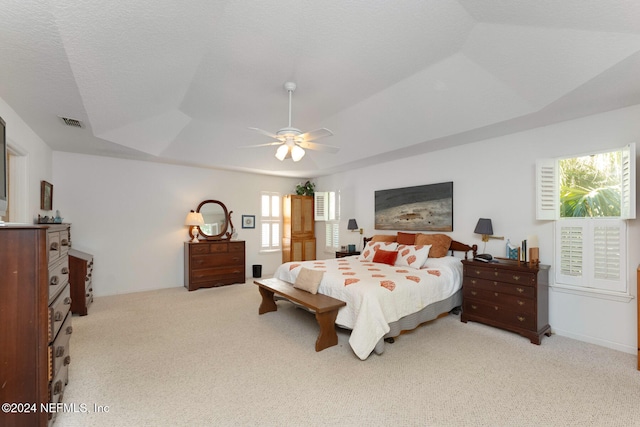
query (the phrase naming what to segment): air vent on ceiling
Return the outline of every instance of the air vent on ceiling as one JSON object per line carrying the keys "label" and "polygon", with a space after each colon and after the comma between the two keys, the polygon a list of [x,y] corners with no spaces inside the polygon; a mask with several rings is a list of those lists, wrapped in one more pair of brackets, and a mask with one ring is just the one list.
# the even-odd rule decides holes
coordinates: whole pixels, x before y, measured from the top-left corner
{"label": "air vent on ceiling", "polygon": [[68,126],[81,128],[83,127],[83,123],[80,120],[76,119],[59,116],[64,123]]}

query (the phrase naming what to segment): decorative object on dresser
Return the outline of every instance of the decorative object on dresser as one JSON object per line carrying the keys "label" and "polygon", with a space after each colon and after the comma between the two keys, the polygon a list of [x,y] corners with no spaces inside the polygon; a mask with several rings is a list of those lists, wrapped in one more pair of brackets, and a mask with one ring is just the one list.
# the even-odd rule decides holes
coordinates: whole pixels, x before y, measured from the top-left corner
{"label": "decorative object on dresser", "polygon": [[196,243],[190,242],[185,242],[184,247],[185,264],[184,269],[184,286],[190,291],[196,290],[200,288],[207,288],[245,282],[245,241],[238,241],[217,240]]}
{"label": "decorative object on dresser", "polygon": [[88,307],[93,301],[92,275],[93,271],[93,255],[74,249],[69,249],[69,279],[71,294],[71,313],[83,316],[88,314]]}
{"label": "decorative object on dresser", "polygon": [[42,411],[42,407],[48,407],[49,403],[57,404],[62,398],[69,377],[68,372],[70,362],[69,343],[72,332],[71,321],[68,252],[70,244],[70,224],[46,225],[9,225],[0,227],[0,335],[0,385],[0,402],[5,403],[28,404],[33,406],[31,411],[0,411],[0,426],[48,426],[55,421],[55,412]]}
{"label": "decorative object on dresser", "polygon": [[475,321],[517,333],[529,339],[533,344],[540,344],[542,335],[551,336],[551,328],[548,322],[548,285],[549,265],[531,265],[512,260],[501,259],[497,262],[488,264],[472,260],[463,260],[463,300],[461,322]]}
{"label": "decorative object on dresser", "polygon": [[315,222],[314,217],[314,196],[290,195],[283,196],[283,227],[282,250],[282,262],[316,260],[316,255]]}
{"label": "decorative object on dresser", "polygon": [[197,243],[198,241],[198,226],[204,226],[204,221],[203,216],[201,213],[191,210],[187,215],[185,222],[185,226],[189,226],[190,230],[190,235],[191,239],[190,241]]}

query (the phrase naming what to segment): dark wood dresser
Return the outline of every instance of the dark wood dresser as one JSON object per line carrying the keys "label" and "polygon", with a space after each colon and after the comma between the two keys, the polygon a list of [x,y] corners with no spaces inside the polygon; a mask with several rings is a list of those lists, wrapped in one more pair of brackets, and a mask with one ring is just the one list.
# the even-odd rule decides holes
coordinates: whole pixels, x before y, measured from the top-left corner
{"label": "dark wood dresser", "polygon": [[72,302],[71,305],[71,312],[83,316],[88,314],[88,308],[93,301],[93,287],[92,283],[93,263],[93,255],[73,249],[69,249],[69,266],[70,274],[69,278]]}
{"label": "dark wood dresser", "polygon": [[549,266],[543,265],[531,266],[527,264],[509,260],[501,260],[497,263],[486,263],[470,260],[462,260],[464,270],[463,283],[463,300],[461,322],[475,321],[514,332],[528,338],[535,344],[540,344],[543,335],[551,336],[551,328],[548,322],[548,282]]}
{"label": "dark wood dresser", "polygon": [[68,252],[70,245],[70,226],[66,224],[29,226],[0,226],[0,402],[22,406],[10,407],[0,412],[0,426],[50,426],[55,420],[55,411],[42,411],[49,404],[61,402],[68,379],[69,357],[69,343],[72,330],[71,324]]}
{"label": "dark wood dresser", "polygon": [[244,283],[246,279],[245,268],[245,241],[216,240],[215,241],[185,242],[184,249],[184,286],[190,291],[203,288],[227,285],[237,283]]}

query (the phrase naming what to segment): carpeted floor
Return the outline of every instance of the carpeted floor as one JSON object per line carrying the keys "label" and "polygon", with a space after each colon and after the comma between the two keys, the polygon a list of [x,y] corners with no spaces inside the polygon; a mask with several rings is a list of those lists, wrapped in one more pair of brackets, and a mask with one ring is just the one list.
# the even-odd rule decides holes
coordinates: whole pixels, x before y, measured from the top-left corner
{"label": "carpeted floor", "polygon": [[382,355],[371,355],[365,362],[358,359],[348,346],[348,331],[339,331],[339,344],[321,352],[313,350],[318,329],[314,316],[281,300],[278,311],[258,316],[260,298],[256,285],[249,283],[189,292],[182,288],[97,298],[85,317],[74,316],[71,343],[70,381],[65,391],[64,402],[74,404],[59,414],[55,426],[275,426],[322,425],[363,426],[640,426],[640,377],[635,356],[555,335],[543,338],[542,345],[536,346],[521,336],[476,323],[462,324],[454,314],[429,323],[398,338]]}

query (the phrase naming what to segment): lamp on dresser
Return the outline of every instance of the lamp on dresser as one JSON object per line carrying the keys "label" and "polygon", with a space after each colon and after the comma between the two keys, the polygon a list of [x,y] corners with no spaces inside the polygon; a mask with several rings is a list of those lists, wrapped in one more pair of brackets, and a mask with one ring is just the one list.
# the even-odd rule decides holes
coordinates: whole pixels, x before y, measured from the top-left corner
{"label": "lamp on dresser", "polygon": [[190,235],[191,239],[190,242],[199,243],[198,236],[199,232],[198,231],[198,226],[204,226],[204,220],[202,214],[198,212],[191,210],[188,214],[185,220],[185,225],[190,227]]}

